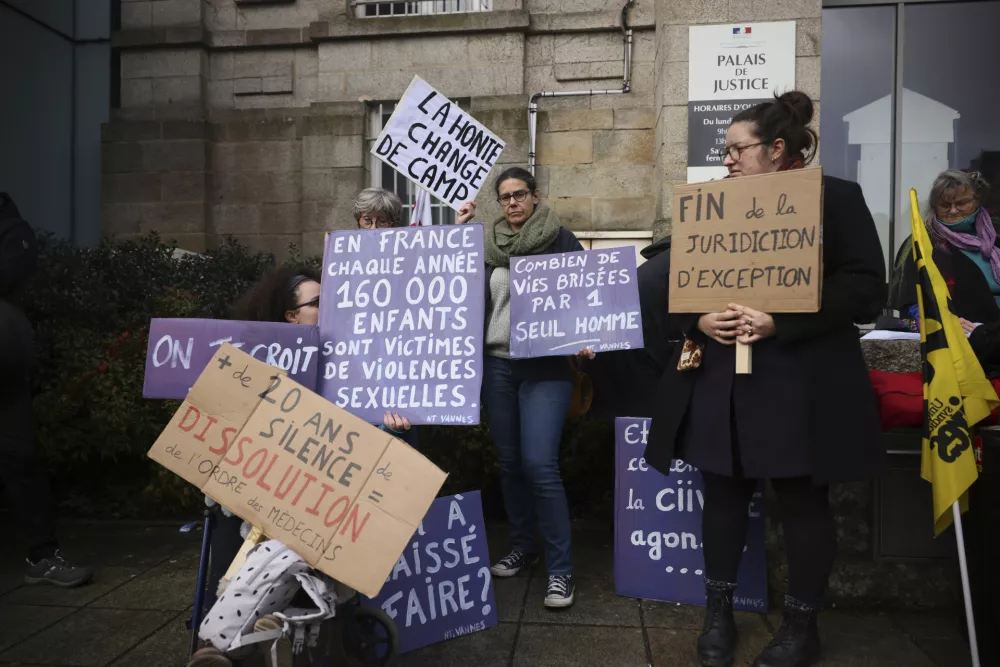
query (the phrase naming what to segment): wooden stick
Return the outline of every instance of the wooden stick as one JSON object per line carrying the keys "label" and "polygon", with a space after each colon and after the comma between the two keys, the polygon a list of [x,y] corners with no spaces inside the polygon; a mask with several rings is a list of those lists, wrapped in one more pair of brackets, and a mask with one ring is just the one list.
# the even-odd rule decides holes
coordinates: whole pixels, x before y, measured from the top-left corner
{"label": "wooden stick", "polygon": [[738,342],[736,344],[736,374],[751,374],[752,370],[752,346]]}

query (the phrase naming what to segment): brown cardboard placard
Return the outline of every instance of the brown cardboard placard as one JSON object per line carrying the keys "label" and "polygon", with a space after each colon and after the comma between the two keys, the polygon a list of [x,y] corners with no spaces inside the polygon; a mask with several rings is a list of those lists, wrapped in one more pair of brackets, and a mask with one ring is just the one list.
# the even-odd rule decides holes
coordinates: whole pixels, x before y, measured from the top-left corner
{"label": "brown cardboard placard", "polygon": [[669,310],[673,313],[706,313],[724,311],[728,303],[737,303],[766,313],[817,312],[821,305],[822,267],[822,169],[818,167],[674,186],[669,300]]}
{"label": "brown cardboard placard", "polygon": [[[269,366],[226,344],[217,353],[218,363],[209,364],[184,403],[150,451],[149,455],[270,536],[286,544],[313,566],[366,595],[375,597],[447,476],[415,450],[381,430],[351,415]],[[201,446],[196,459],[186,458],[197,446]],[[230,368],[244,368],[241,379]]]}

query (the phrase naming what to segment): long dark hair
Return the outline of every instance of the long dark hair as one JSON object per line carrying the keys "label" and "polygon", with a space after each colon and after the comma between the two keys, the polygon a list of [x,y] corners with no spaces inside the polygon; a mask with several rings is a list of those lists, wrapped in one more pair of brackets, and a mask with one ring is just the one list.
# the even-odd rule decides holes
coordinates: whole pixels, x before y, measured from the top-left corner
{"label": "long dark hair", "polygon": [[271,270],[235,303],[231,311],[232,319],[246,321],[287,322],[285,314],[299,306],[297,294],[299,284],[308,281],[320,282],[320,274],[316,269],[302,265],[284,265]]}
{"label": "long dark hair", "polygon": [[734,116],[731,123],[748,122],[754,125],[754,135],[763,143],[769,145],[778,139],[783,139],[785,143],[785,162],[801,161],[804,165],[810,163],[815,156],[818,143],[818,134],[807,125],[813,120],[814,106],[808,95],[799,91],[790,91],[780,95],[775,95],[775,99],[744,110]]}

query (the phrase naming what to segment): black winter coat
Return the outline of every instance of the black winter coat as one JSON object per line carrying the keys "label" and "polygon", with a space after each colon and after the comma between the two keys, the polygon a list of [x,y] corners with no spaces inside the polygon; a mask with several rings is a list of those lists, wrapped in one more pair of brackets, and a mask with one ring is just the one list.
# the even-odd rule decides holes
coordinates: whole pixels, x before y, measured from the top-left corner
{"label": "black winter coat", "polygon": [[[747,477],[782,477],[801,473],[786,466],[783,452],[805,460],[816,484],[862,479],[881,473],[885,462],[877,404],[862,354],[856,323],[870,322],[877,317],[886,299],[884,259],[874,222],[858,184],[827,176],[824,180],[824,275],[821,310],[813,314],[774,314],[776,336],[755,345],[754,371],[751,382],[760,382],[763,390],[743,393],[750,403],[750,427],[738,433]],[[656,389],[657,403],[645,452],[646,462],[668,475],[672,460],[680,454],[706,469],[731,470],[731,442],[690,442],[689,451],[679,451],[688,417],[716,412],[727,423],[731,408],[731,395],[718,395],[718,405],[700,405],[693,412],[691,399],[696,385],[710,375],[735,375],[733,348],[724,348],[729,354],[718,354],[697,328],[698,315],[668,315],[669,324],[707,347],[701,368],[683,373],[676,370],[681,346],[676,346]],[[780,433],[804,433],[807,441],[783,442]],[[784,369],[787,373],[766,375],[767,366]],[[757,466],[745,464],[750,453]]]}

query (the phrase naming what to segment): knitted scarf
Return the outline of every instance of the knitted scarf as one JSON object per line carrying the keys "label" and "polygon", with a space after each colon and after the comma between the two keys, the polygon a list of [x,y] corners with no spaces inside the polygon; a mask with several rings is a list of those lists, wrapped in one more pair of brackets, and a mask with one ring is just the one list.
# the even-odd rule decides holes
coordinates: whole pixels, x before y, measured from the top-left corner
{"label": "knitted scarf", "polygon": [[1000,284],[1000,248],[996,247],[997,232],[992,220],[984,207],[980,207],[976,216],[974,235],[954,231],[934,217],[932,224],[935,235],[955,248],[966,251],[980,251],[984,259],[990,263],[993,275],[996,281]]}
{"label": "knitted scarf", "polygon": [[552,244],[558,235],[561,225],[557,215],[546,205],[538,205],[529,219],[515,232],[505,218],[501,217],[485,229],[485,262],[492,266],[508,266],[511,257],[539,254]]}

